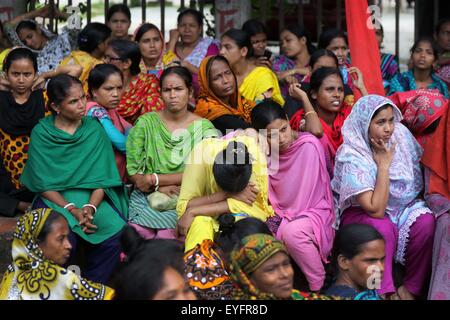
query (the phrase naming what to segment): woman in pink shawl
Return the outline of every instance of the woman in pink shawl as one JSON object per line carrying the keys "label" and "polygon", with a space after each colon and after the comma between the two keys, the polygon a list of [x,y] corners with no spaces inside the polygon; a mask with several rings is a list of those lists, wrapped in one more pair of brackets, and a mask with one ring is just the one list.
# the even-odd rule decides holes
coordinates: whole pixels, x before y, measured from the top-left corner
{"label": "woman in pink shawl", "polygon": [[[267,140],[270,146],[269,173],[269,199],[276,215],[268,220],[269,227],[277,239],[284,242],[290,254],[305,275],[311,291],[318,291],[322,288],[325,278],[324,263],[328,262],[327,258],[333,245],[335,216],[329,175],[327,171],[324,151],[319,139],[308,133],[299,133],[292,130],[285,112],[280,105],[271,100],[266,100],[258,105],[253,109],[251,117],[253,126],[258,130],[267,130]],[[293,185],[298,186],[297,190],[293,189]]]}
{"label": "woman in pink shawl", "polygon": [[116,66],[109,64],[99,64],[91,70],[88,80],[89,93],[93,100],[86,105],[86,115],[97,118],[105,130],[112,143],[114,149],[116,164],[118,168],[122,181],[126,182],[127,178],[126,167],[126,155],[125,157],[127,135],[132,126],[121,117],[117,110],[123,90],[123,76],[121,72]]}

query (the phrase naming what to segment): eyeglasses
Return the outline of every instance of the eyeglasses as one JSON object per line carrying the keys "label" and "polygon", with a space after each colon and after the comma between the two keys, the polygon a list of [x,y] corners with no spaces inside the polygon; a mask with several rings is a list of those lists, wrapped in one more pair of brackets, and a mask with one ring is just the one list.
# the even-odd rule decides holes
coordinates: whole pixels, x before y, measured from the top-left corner
{"label": "eyeglasses", "polygon": [[114,57],[107,55],[105,55],[104,58],[105,62],[121,61],[124,59],[121,58]]}

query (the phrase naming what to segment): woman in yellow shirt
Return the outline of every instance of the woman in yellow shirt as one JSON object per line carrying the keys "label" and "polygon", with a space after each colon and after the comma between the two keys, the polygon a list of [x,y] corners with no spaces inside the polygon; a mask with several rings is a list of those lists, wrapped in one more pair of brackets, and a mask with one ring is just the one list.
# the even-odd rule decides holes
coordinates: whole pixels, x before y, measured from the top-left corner
{"label": "woman in yellow shirt", "polygon": [[248,136],[235,136],[228,139],[219,139],[215,138],[205,139],[196,145],[187,161],[182,180],[181,189],[177,206],[177,212],[179,219],[177,227],[179,235],[186,235],[185,246],[185,251],[189,251],[204,240],[209,239],[213,240],[219,226],[216,218],[223,214],[232,214],[237,218],[254,217],[264,221],[269,217],[274,215],[273,209],[268,203],[268,176],[265,156],[258,147],[255,139]]}
{"label": "woman in yellow shirt", "polygon": [[246,99],[258,102],[270,97],[283,107],[285,102],[282,96],[277,77],[273,71],[266,67],[258,66],[250,59],[253,55],[253,48],[251,44],[250,37],[246,32],[238,29],[231,29],[223,34],[221,41],[221,55],[225,56],[229,62],[238,80],[239,89],[241,93]]}

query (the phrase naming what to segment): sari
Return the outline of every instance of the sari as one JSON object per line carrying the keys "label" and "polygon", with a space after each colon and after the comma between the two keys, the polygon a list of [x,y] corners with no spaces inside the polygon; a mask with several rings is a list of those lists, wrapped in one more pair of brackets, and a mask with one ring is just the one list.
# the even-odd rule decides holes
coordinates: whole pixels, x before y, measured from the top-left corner
{"label": "sari", "polygon": [[20,218],[14,233],[14,237],[12,245],[12,252],[13,262],[7,269],[0,284],[0,300],[110,300],[114,294],[114,290],[103,285],[81,278],[72,271],[64,268],[45,258],[42,251],[39,246],[37,238],[41,232],[46,220],[52,211],[51,209],[38,209],[28,212]]}
{"label": "sari", "polygon": [[419,89],[411,91],[395,93],[395,94],[389,98],[399,107],[403,115],[403,122],[413,134],[421,146],[424,147],[433,134],[435,132],[429,129],[438,121],[445,112],[447,108],[447,99],[436,89]]}
{"label": "sari", "polygon": [[162,110],[164,107],[164,103],[161,98],[159,80],[155,75],[143,73],[141,72],[135,79],[130,82],[129,86],[122,96],[117,110],[120,115],[127,121],[132,124],[135,123],[139,116],[149,112]]}
{"label": "sari", "polygon": [[[390,88],[388,95],[392,95],[398,92],[403,92],[417,89],[416,82],[414,77],[413,70],[410,70],[403,73],[399,73],[391,80],[389,90]],[[447,86],[444,81],[439,78],[435,73],[431,73],[432,83],[428,85],[426,89],[437,89],[441,94],[445,96],[446,100],[450,98],[449,92]]]}
{"label": "sari", "polygon": [[80,65],[83,69],[79,79],[82,83],[85,94],[88,95],[89,92],[88,87],[88,82],[87,82],[89,75],[90,71],[98,64],[103,64],[104,62],[100,60],[95,58],[88,53],[80,50],[75,50],[77,51],[73,51],[60,62],[59,66],[74,65]]}
{"label": "sari", "polygon": [[411,227],[420,216],[431,212],[420,196],[423,189],[422,172],[419,160],[422,155],[422,149],[408,129],[400,123],[402,116],[401,112],[389,99],[376,95],[369,95],[359,99],[344,124],[342,130],[344,138],[344,142],[337,152],[333,179],[330,184],[335,195],[335,203],[339,214],[343,214],[344,210],[353,206],[357,206],[356,197],[360,194],[367,191],[373,191],[375,187],[377,174],[377,166],[373,158],[368,134],[370,122],[375,112],[383,106],[389,105],[393,108],[395,128],[389,143],[396,143],[396,150],[389,171],[390,182],[388,203],[385,211],[386,215],[397,228],[399,234],[396,255],[396,261],[405,264],[405,254]]}
{"label": "sari", "polygon": [[[122,136],[120,137],[116,137],[117,140],[126,140],[126,136],[128,132],[131,128],[131,124],[124,120],[120,115],[116,109],[106,109],[95,102],[88,102],[86,108],[86,115],[90,116],[99,120],[101,124],[104,120],[108,121],[108,119]],[[121,178],[124,183],[127,179],[126,166],[126,158],[123,151],[116,148],[114,148],[115,161]],[[107,132],[108,136],[115,134]],[[107,127],[103,127],[107,131]]]}
{"label": "sari", "polygon": [[98,207],[92,223],[98,227],[95,233],[87,234],[83,231],[78,221],[70,212],[45,198],[37,196],[45,205],[62,214],[66,219],[72,231],[91,244],[99,244],[119,233],[125,224],[128,213],[128,200],[115,163],[112,145],[104,130],[97,120],[85,116],[79,128],[71,135],[55,127],[55,116],[50,116],[41,120],[34,129],[31,135],[29,150],[29,158],[20,180],[31,192],[40,193],[51,190],[60,192],[67,201],[73,203],[79,208],[89,202],[92,190],[103,188],[105,197]]}
{"label": "sari", "polygon": [[384,88],[389,87],[389,83],[392,78],[398,74],[399,70],[399,68],[395,55],[390,54],[386,53],[382,53],[380,57],[381,63],[381,73],[383,81],[383,86],[386,87]]}
{"label": "sari", "polygon": [[[335,216],[333,204],[333,197],[329,186],[330,180],[326,167],[324,151],[318,139],[309,133],[299,133],[298,138],[285,150],[280,152],[277,161],[269,161],[269,199],[281,226],[297,219],[307,218],[312,222],[314,236],[312,240],[317,248],[323,262],[327,262],[333,244],[334,234],[333,226],[335,222]],[[293,185],[285,182],[290,180],[295,181],[297,192],[292,192]],[[278,229],[272,225],[271,231],[278,237],[282,238],[277,233]]]}
{"label": "sari", "polygon": [[[293,60],[282,54],[277,56],[276,56],[273,61],[272,68],[275,73],[281,73],[296,68],[296,62]],[[281,86],[281,92],[283,97],[287,97],[289,94],[289,85],[290,84],[286,83]],[[303,82],[307,76],[307,75],[304,76],[296,73],[296,74],[292,75],[297,79],[299,83]],[[305,67],[309,67],[308,63]]]}
{"label": "sari", "polygon": [[256,67],[246,76],[239,88],[240,91],[244,98],[248,100],[253,101],[257,103],[265,99],[263,94],[268,91],[272,91],[272,99],[283,107],[285,102],[280,90],[277,77],[269,68],[265,67]]}
{"label": "sari", "polygon": [[[193,122],[184,130],[178,130],[172,133],[167,128],[164,122],[156,112],[151,112],[140,117],[130,132],[126,144],[127,169],[130,176],[136,174],[149,174],[153,173],[162,174],[180,173],[184,171],[185,160],[194,146],[203,139],[217,136],[217,132],[211,123],[205,119],[200,119]],[[154,229],[171,229],[175,228],[177,220],[177,215],[175,210],[158,211],[149,206],[147,198],[150,194],[145,194],[136,188],[132,193],[130,199],[129,218],[129,222]]]}
{"label": "sari", "polygon": [[215,57],[207,57],[202,62],[200,66],[199,76],[200,88],[200,92],[194,112],[198,115],[212,121],[224,115],[230,115],[237,116],[243,119],[245,122],[250,123],[251,110],[253,109],[254,103],[245,99],[239,91],[236,76],[235,79],[235,90],[229,100],[233,102],[231,106],[225,103],[219,98],[215,94],[210,87],[209,82],[209,69],[206,68],[212,63],[207,63]]}

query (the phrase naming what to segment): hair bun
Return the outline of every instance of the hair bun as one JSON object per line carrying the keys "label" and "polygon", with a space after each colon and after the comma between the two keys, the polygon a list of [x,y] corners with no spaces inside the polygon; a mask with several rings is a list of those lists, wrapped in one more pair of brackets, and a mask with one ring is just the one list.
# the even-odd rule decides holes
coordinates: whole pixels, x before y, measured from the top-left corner
{"label": "hair bun", "polygon": [[227,233],[234,228],[235,221],[235,217],[233,215],[229,214],[223,214],[218,217],[219,226],[219,231],[223,233]]}

